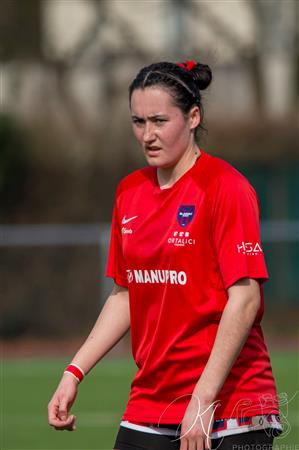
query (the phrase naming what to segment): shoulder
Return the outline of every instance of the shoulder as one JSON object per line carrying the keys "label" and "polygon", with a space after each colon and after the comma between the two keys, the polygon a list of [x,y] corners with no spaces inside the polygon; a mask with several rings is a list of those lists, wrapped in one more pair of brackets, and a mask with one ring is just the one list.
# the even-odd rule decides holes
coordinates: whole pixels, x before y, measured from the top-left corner
{"label": "shoulder", "polygon": [[117,187],[116,193],[116,197],[118,197],[125,192],[132,190],[134,190],[137,188],[142,187],[142,185],[149,182],[153,179],[154,175],[153,170],[151,167],[144,167],[133,172],[124,177],[119,183]]}
{"label": "shoulder", "polygon": [[220,192],[225,193],[231,194],[233,196],[239,192],[250,192],[255,195],[255,191],[253,187],[244,175],[238,171],[235,167],[226,161],[218,157],[208,155],[208,159],[206,165],[206,170],[205,170],[207,181],[207,187],[209,192],[216,194]]}
{"label": "shoulder", "polygon": [[234,217],[239,213],[252,211],[255,214],[259,214],[259,201],[255,190],[246,177],[230,164],[220,158],[212,157],[212,180],[207,191],[207,198],[211,208],[212,216],[219,215],[223,217],[229,216]]}

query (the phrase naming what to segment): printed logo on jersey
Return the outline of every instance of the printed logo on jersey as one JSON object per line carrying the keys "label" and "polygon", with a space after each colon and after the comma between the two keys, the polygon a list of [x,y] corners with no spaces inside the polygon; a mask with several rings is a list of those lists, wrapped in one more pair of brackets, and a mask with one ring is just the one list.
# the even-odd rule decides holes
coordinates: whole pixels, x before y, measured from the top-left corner
{"label": "printed logo on jersey", "polygon": [[185,285],[187,282],[187,274],[183,271],[170,270],[156,269],[152,270],[134,269],[135,270],[127,269],[127,280],[130,285],[133,281],[137,284],[164,284]]}
{"label": "printed logo on jersey", "polygon": [[[125,225],[137,218],[138,218],[138,215],[132,216],[127,218],[126,215],[124,215],[121,222],[123,226],[124,224]],[[129,228],[124,226],[121,229],[121,233],[124,235],[129,235],[133,234],[133,231],[131,227],[129,227]]]}
{"label": "printed logo on jersey", "polygon": [[258,254],[263,252],[261,246],[260,247],[259,243],[245,242],[244,241],[239,244],[237,244],[237,249],[238,253],[249,256],[253,256],[258,255]]}
{"label": "printed logo on jersey", "polygon": [[138,217],[138,215],[134,216],[131,217],[127,218],[125,217],[127,216],[123,216],[122,220],[122,224],[124,225],[130,222]]}
{"label": "printed logo on jersey", "polygon": [[130,228],[128,228],[122,227],[121,232],[123,235],[132,234],[133,234],[133,230]]}
{"label": "printed logo on jersey", "polygon": [[171,237],[169,237],[167,242],[172,245],[180,247],[191,246],[196,244],[196,240],[194,239],[190,236],[190,232],[184,231],[174,231]]}
{"label": "printed logo on jersey", "polygon": [[195,209],[195,205],[180,205],[177,215],[178,224],[182,227],[184,227],[188,226],[191,222],[194,216]]}
{"label": "printed logo on jersey", "polygon": [[129,284],[133,282],[134,281],[133,272],[131,270],[127,270],[127,280]]}

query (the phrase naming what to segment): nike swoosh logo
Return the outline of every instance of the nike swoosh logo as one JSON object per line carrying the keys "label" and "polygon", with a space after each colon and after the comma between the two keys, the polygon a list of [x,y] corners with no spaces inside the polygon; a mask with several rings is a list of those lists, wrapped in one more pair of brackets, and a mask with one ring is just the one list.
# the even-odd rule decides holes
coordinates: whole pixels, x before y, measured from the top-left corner
{"label": "nike swoosh logo", "polygon": [[128,218],[127,219],[125,215],[122,220],[122,224],[124,225],[138,217],[139,216],[135,216]]}

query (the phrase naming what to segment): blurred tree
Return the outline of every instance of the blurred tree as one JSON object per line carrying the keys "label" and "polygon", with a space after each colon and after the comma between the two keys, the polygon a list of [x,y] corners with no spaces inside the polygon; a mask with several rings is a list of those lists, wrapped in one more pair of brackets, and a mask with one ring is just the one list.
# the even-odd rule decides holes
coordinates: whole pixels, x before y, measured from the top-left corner
{"label": "blurred tree", "polygon": [[[124,120],[127,106],[124,87],[127,82],[127,75],[156,56],[147,49],[128,13],[134,2],[128,2],[126,14],[120,14],[115,7],[116,2],[105,0],[86,0],[77,2],[42,0],[2,0],[0,20],[0,61],[8,70],[8,76],[15,81],[11,103],[15,105],[14,111],[18,110],[20,97],[24,100],[22,88],[26,83],[28,108],[24,107],[26,120],[34,135],[33,144],[38,150],[40,161],[44,158],[44,165],[48,167],[50,157],[58,165],[63,160],[82,168],[83,164],[93,170],[95,158],[104,167],[111,166],[111,172],[115,169],[114,151],[117,155],[118,166],[130,165],[130,131]],[[224,18],[216,12],[215,2],[195,2],[191,0],[171,0],[167,2],[158,3],[162,16],[168,18],[165,43],[158,56],[167,53],[167,58],[175,60],[183,55],[197,54],[202,45],[195,38],[194,29],[202,24],[210,30],[211,36],[224,41],[234,56],[232,64],[244,64],[251,76],[253,89],[251,94],[256,97],[257,110],[270,115],[279,102],[285,105],[280,111],[292,111],[297,93],[293,79],[299,60],[295,55],[294,36],[299,36],[296,24],[299,2],[292,0],[249,0],[240,4],[251,11],[259,34],[249,43],[238,35],[239,28],[233,26],[235,17]],[[62,3],[76,14],[80,14],[80,7],[87,5],[92,10],[93,18],[75,40],[74,45],[66,51],[54,51],[46,31],[47,13],[46,5],[52,8]],[[86,113],[79,95],[78,82],[86,73],[92,73],[95,80],[95,89],[89,89],[88,94],[93,96],[96,112],[93,122]],[[280,78],[278,66],[288,67],[284,72],[284,81]],[[278,65],[271,66],[277,55],[281,58]],[[211,39],[210,51],[216,42]],[[220,8],[226,8],[223,1]],[[55,28],[55,20],[50,26]],[[267,57],[271,64],[266,63]]]}
{"label": "blurred tree", "polygon": [[[55,3],[38,0],[27,0],[23,3],[16,0],[2,0],[0,20],[0,61],[5,62],[30,59],[42,63],[46,75],[44,82],[52,85],[40,90],[40,96],[45,107],[43,96],[47,91],[47,98],[54,98],[71,125],[75,136],[82,136],[83,140],[92,133],[90,122],[84,113],[71,84],[72,77],[80,67],[87,67],[93,71],[99,71],[99,82],[101,86],[101,98],[107,109],[106,118],[115,108],[114,98],[119,96],[119,78],[115,76],[121,66],[138,65],[142,61],[147,61],[149,56],[133,25],[122,15],[113,13],[113,3],[106,0],[84,0],[94,10],[94,19],[84,31],[70,51],[58,54],[49,50],[50,43],[45,33],[46,13],[45,5],[50,4],[52,8]],[[166,50],[169,58],[176,58],[176,55],[198,53],[198,42],[191,37],[189,26],[191,18],[196,24],[204,23],[211,31],[211,35],[221,39],[232,49],[237,61],[246,64],[251,75],[253,89],[251,94],[256,96],[256,104],[259,110],[267,116],[283,115],[294,110],[298,96],[295,79],[299,63],[295,42],[298,37],[298,16],[299,2],[295,0],[250,0],[241,6],[250,10],[258,32],[252,44],[244,41],[233,26],[235,17],[231,17],[231,24],[216,12],[215,2],[195,2],[191,0],[171,0],[164,5],[158,4],[170,19],[168,48],[160,51]],[[107,44],[105,37],[108,29],[118,40],[117,47]],[[97,134],[107,129],[107,122],[103,119],[97,126]],[[13,74],[15,78],[22,77],[22,72]],[[70,8],[75,8],[77,3],[69,2]],[[211,51],[214,44],[211,39]],[[225,1],[220,7],[225,8]]]}
{"label": "blurred tree", "polygon": [[41,0],[28,0],[24,1],[14,0],[1,0],[0,29],[0,62],[6,62],[15,59],[21,59],[28,58],[33,59],[40,58],[42,54],[41,46],[42,42],[41,9]]}
{"label": "blurred tree", "polygon": [[297,86],[295,77],[297,72],[298,56],[295,45],[298,32],[298,20],[299,2],[295,0],[251,0],[251,6],[253,10],[258,30],[258,35],[255,49],[257,57],[259,78],[260,76],[259,86],[261,87],[263,112],[268,116],[273,117],[282,117],[294,110],[296,106],[298,93],[296,91]]}
{"label": "blurred tree", "polygon": [[1,115],[0,116],[0,218],[2,222],[5,222],[5,215],[13,209],[23,198],[26,184],[29,174],[29,168],[28,155],[26,151],[26,146],[24,136],[11,118]]}
{"label": "blurred tree", "polygon": [[252,94],[255,95],[257,110],[268,118],[282,117],[286,114],[292,114],[298,106],[299,97],[297,76],[299,71],[299,48],[295,45],[298,40],[299,4],[298,0],[250,0],[242,6],[249,9],[253,16],[257,32],[252,45],[244,42],[235,29],[215,14],[214,5],[207,2],[196,3],[191,0],[185,0],[185,5],[189,8],[190,12],[202,18],[215,34],[220,36],[234,52],[237,60],[246,64],[250,72],[253,86]]}

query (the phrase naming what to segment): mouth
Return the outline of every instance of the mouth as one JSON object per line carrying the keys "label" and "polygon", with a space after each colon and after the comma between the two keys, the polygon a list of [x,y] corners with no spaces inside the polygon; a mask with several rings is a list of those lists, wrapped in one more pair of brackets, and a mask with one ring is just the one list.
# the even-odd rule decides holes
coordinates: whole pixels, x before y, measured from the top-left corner
{"label": "mouth", "polygon": [[157,155],[161,149],[161,148],[156,146],[152,146],[150,147],[146,147],[145,150],[147,155],[150,156],[157,156]]}

